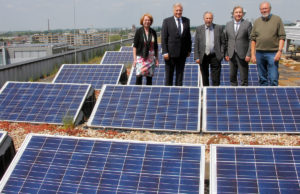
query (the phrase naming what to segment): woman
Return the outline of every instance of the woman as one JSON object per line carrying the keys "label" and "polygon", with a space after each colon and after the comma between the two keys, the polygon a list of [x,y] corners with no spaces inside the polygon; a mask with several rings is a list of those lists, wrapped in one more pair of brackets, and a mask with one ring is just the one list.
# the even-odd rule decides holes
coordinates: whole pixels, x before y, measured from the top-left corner
{"label": "woman", "polygon": [[152,85],[152,78],[154,74],[155,66],[158,66],[159,63],[158,58],[158,51],[157,36],[156,31],[149,27],[152,25],[153,21],[153,17],[149,14],[144,14],[140,20],[140,24],[143,26],[137,30],[135,34],[134,40],[133,51],[133,55],[134,59],[133,66],[136,67],[136,85],[142,85],[142,80],[144,75],[145,76],[147,80],[146,84],[148,85]]}

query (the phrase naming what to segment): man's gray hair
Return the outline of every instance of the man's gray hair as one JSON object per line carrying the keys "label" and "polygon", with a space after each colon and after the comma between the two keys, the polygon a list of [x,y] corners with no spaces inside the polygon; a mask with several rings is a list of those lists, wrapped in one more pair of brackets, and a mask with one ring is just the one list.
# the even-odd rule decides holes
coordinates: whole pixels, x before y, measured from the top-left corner
{"label": "man's gray hair", "polygon": [[183,7],[181,3],[175,3],[173,6],[173,10],[175,7],[179,7],[178,6],[182,8],[183,10]]}
{"label": "man's gray hair", "polygon": [[206,14],[211,14],[212,16],[213,17],[214,17],[213,13],[209,11],[205,11],[207,12],[204,12],[203,17],[204,19]]}
{"label": "man's gray hair", "polygon": [[267,1],[264,1],[259,4],[259,9],[263,3],[264,5],[265,3],[269,5],[270,11],[271,9],[271,3]]}

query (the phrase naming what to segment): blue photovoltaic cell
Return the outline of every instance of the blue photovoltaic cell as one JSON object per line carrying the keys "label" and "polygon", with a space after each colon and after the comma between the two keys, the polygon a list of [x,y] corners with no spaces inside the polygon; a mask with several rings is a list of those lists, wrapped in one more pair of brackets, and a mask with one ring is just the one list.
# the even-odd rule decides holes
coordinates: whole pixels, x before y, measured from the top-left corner
{"label": "blue photovoltaic cell", "polygon": [[184,87],[142,86],[131,86],[111,85],[107,85],[102,90],[88,123],[88,126],[95,127],[123,128],[126,129],[168,131],[199,132],[200,121],[200,93],[201,89],[196,87],[192,88]]}
{"label": "blue photovoltaic cell", "polygon": [[[199,65],[195,64],[187,64],[185,65],[183,81],[183,86],[189,86],[198,87],[199,85],[199,77],[200,79],[199,73],[200,75]],[[160,64],[159,66],[155,68],[155,72],[152,81],[152,85],[160,85],[164,86],[165,84],[165,66],[164,64]],[[134,67],[131,72],[130,76],[128,80],[128,84],[131,85],[135,85],[136,79],[136,72]],[[146,85],[146,78],[143,78],[143,85]],[[174,76],[173,80],[175,86],[175,79],[176,75],[174,72]]]}
{"label": "blue photovoltaic cell", "polygon": [[[249,64],[248,81],[248,85],[251,86],[259,86],[259,78],[257,69],[257,65],[255,64]],[[222,64],[220,79],[220,86],[231,86],[230,79],[230,66],[227,64]],[[240,78],[240,74],[238,69],[238,75],[237,77],[239,87],[241,85]],[[212,85],[212,81],[210,77],[210,85]]]}
{"label": "blue photovoltaic cell", "polygon": [[300,147],[250,146],[217,145],[212,145],[211,150],[211,164],[210,193],[219,193],[236,194],[253,193],[284,194],[300,194]]}
{"label": "blue photovoltaic cell", "polygon": [[108,140],[85,138],[29,135],[6,173],[2,179],[0,185],[0,192],[5,193],[115,193],[204,193],[204,176],[205,150],[204,145],[176,144]]}
{"label": "blue photovoltaic cell", "polygon": [[127,65],[128,64],[132,64],[133,62],[133,52],[126,52],[110,51],[106,51],[104,56],[103,56],[102,60],[100,64],[123,64]]}
{"label": "blue photovoltaic cell", "polygon": [[300,133],[300,87],[222,87],[216,88],[210,87],[212,88],[204,88],[203,115],[203,130],[207,132],[249,132],[253,133],[257,132],[268,133]]}
{"label": "blue photovoltaic cell", "polygon": [[133,52],[133,47],[129,46],[123,46],[120,48],[120,52]]}
{"label": "blue photovoltaic cell", "polygon": [[[186,60],[185,64],[197,64],[194,59],[194,53],[192,53],[194,52],[190,53],[190,56],[186,58]],[[162,63],[164,63],[164,60],[162,54],[159,54],[158,59],[159,57],[159,62]]]}
{"label": "blue photovoltaic cell", "polygon": [[[133,47],[129,46],[122,46],[120,49],[121,52],[133,52]],[[161,44],[158,44],[158,52],[161,53]]]}
{"label": "blue photovoltaic cell", "polygon": [[21,82],[7,82],[3,87],[0,94],[0,120],[4,121],[21,122],[46,123],[55,124],[63,124],[63,119],[68,118],[75,122],[78,116],[79,112],[88,93],[90,91],[91,85],[87,84],[61,84],[43,83]]}
{"label": "blue photovoltaic cell", "polygon": [[102,65],[88,64],[82,65],[84,64],[78,65],[70,64],[66,64],[61,67],[54,80],[53,83],[79,83],[84,84],[82,83],[90,84],[92,85],[94,89],[100,90],[103,84],[117,84],[119,81],[119,79],[123,69],[123,65],[119,64],[120,65]]}

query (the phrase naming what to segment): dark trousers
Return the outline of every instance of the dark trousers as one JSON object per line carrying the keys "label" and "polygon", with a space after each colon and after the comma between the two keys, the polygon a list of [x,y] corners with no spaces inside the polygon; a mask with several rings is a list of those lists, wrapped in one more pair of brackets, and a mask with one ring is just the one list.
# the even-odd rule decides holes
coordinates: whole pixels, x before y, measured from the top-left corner
{"label": "dark trousers", "polygon": [[234,54],[230,60],[229,62],[230,66],[230,80],[231,86],[238,86],[237,73],[238,69],[240,73],[240,77],[241,85],[244,86],[248,86],[248,71],[249,67],[248,62],[247,62],[243,59],[239,58],[239,57],[235,52]]}
{"label": "dark trousers", "polygon": [[219,86],[220,84],[221,63],[221,61],[217,60],[216,56],[215,54],[212,54],[208,55],[204,55],[204,57],[202,63],[201,65],[200,63],[200,70],[201,70],[203,86],[209,86],[209,67],[210,65],[211,73],[212,85],[215,86]]}
{"label": "dark trousers", "polygon": [[183,79],[185,63],[186,57],[180,57],[176,58],[170,58],[167,62],[165,59],[165,85],[167,86],[171,86],[173,85],[173,81],[174,71],[176,72],[175,85],[178,86],[182,86],[183,84]]}
{"label": "dark trousers", "polygon": [[[142,85],[143,76],[136,76],[136,85]],[[146,85],[152,85],[152,77],[146,76]]]}

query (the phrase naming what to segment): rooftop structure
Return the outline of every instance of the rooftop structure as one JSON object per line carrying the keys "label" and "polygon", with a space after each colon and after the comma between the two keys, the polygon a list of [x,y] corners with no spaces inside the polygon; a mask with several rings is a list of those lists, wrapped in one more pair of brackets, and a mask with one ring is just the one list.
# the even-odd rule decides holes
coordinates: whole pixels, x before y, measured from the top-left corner
{"label": "rooftop structure", "polygon": [[296,24],[295,26],[285,26],[286,35],[286,39],[295,40],[300,40],[300,20],[298,20],[297,19]]}
{"label": "rooftop structure", "polygon": [[6,47],[7,52],[6,57],[6,64],[15,63],[28,60],[44,57],[51,55],[60,53],[68,51],[68,45],[63,43],[57,43],[53,44],[14,44]]}

